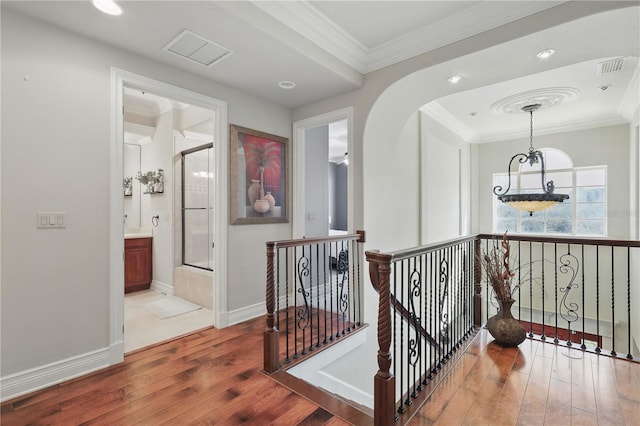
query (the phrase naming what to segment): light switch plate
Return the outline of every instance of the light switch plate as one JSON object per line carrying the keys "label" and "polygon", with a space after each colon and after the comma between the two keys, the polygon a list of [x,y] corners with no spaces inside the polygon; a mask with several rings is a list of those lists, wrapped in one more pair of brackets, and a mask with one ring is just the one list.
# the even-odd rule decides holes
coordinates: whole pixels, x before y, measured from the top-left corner
{"label": "light switch plate", "polygon": [[38,228],[65,228],[67,223],[66,212],[37,212],[37,219],[36,223]]}

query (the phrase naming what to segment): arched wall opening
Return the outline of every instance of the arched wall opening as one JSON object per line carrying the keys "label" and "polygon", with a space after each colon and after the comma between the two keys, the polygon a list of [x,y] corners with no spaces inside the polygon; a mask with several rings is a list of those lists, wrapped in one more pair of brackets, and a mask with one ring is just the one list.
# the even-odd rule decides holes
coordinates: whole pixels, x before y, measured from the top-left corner
{"label": "arched wall opening", "polygon": [[[447,95],[473,89],[596,58],[637,55],[637,32],[638,6],[632,6],[591,15],[543,30],[401,76],[386,87],[372,104],[362,129],[362,186],[363,191],[362,220],[367,233],[366,249],[395,250],[419,245],[423,239],[423,189],[420,135],[424,133],[418,109],[431,101]],[[460,165],[468,170],[467,182],[461,182],[461,187],[466,187],[469,217],[463,233],[477,232],[479,197],[489,196],[491,188],[479,188],[477,181],[479,167],[477,146],[469,145],[467,162]],[[370,285],[366,285],[366,322],[375,324],[377,297]],[[535,52],[550,46],[563,53],[552,62],[536,63]],[[452,85],[446,80],[452,74],[461,74],[465,79],[456,85]],[[600,25],[604,20],[626,30],[611,32],[611,25]]]}

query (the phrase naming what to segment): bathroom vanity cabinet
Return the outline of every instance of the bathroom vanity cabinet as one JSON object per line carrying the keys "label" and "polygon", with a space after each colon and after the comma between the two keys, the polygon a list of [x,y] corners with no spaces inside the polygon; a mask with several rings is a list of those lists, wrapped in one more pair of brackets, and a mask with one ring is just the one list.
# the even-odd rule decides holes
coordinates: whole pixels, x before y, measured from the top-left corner
{"label": "bathroom vanity cabinet", "polygon": [[125,271],[124,284],[125,293],[147,289],[149,288],[152,280],[152,237],[145,237],[143,238],[129,238],[125,239],[125,246],[124,267]]}

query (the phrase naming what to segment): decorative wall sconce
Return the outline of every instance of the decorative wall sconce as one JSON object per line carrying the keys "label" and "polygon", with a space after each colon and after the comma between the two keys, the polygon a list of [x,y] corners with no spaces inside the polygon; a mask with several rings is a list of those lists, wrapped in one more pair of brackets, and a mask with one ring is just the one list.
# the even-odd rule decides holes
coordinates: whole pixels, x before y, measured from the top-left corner
{"label": "decorative wall sconce", "polygon": [[[493,188],[493,192],[497,196],[499,200],[519,210],[528,211],[531,217],[534,211],[540,211],[550,207],[569,198],[569,194],[555,194],[553,179],[545,183],[545,166],[543,153],[533,148],[533,112],[540,108],[541,104],[533,104],[522,107],[522,110],[530,113],[530,146],[528,154],[522,153],[518,153],[511,158],[508,168],[508,176],[509,182],[508,186],[504,191],[502,186],[498,185]],[[532,166],[540,162],[541,185],[542,189],[542,193],[512,194],[508,194],[511,186],[511,167],[513,162],[517,157],[520,164],[528,162]]]}
{"label": "decorative wall sconce", "polygon": [[133,192],[133,187],[132,182],[133,178],[131,177],[125,177],[123,180],[123,184],[124,196],[132,196]]}
{"label": "decorative wall sconce", "polygon": [[138,180],[144,185],[146,185],[146,189],[144,193],[154,194],[153,193],[164,193],[164,174],[163,169],[159,169],[156,171],[149,171],[145,173],[138,172],[136,178]]}

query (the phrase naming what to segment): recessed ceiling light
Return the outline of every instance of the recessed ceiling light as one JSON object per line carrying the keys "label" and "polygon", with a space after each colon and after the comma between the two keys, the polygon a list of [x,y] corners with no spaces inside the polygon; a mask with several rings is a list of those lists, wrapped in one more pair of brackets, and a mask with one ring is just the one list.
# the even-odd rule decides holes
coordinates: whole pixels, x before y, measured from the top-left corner
{"label": "recessed ceiling light", "polygon": [[546,59],[553,55],[555,53],[555,49],[551,48],[547,48],[549,49],[545,49],[538,52],[536,56],[541,59]]}
{"label": "recessed ceiling light", "polygon": [[278,83],[279,87],[283,89],[288,90],[292,89],[296,87],[296,83],[292,81],[282,81]]}
{"label": "recessed ceiling light", "polygon": [[458,75],[453,75],[448,78],[448,80],[451,84],[455,84],[459,82],[462,78],[462,76]]}
{"label": "recessed ceiling light", "polygon": [[102,12],[106,14],[117,16],[122,15],[123,12],[121,7],[113,0],[92,0],[92,5]]}

